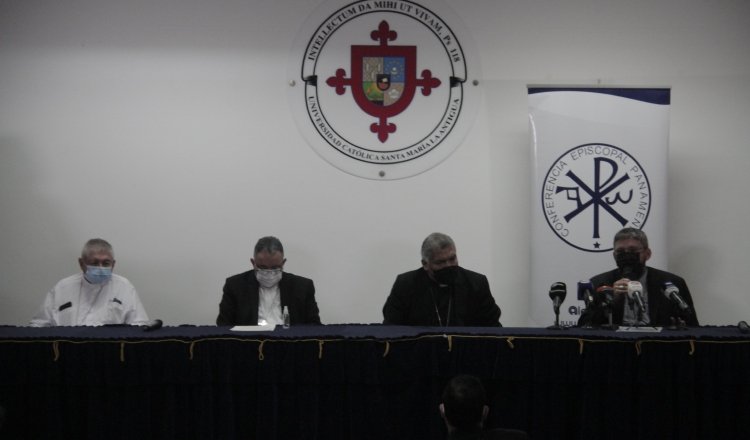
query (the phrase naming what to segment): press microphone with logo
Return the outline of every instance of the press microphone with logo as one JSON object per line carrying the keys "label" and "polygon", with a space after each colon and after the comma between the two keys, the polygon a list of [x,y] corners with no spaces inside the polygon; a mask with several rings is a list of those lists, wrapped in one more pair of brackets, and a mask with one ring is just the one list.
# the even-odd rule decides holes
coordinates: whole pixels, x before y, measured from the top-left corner
{"label": "press microphone with logo", "polygon": [[593,290],[593,285],[590,280],[586,280],[582,281],[579,281],[578,284],[577,296],[579,301],[584,301],[586,308],[590,307],[594,303]]}
{"label": "press microphone with logo", "polygon": [[645,311],[644,303],[643,301],[642,294],[643,290],[642,285],[639,281],[630,281],[628,284],[628,299],[635,300],[639,307],[641,311]]}
{"label": "press microphone with logo", "polygon": [[550,298],[553,300],[553,305],[555,313],[559,315],[559,309],[566,296],[566,284],[562,282],[556,282],[551,285],[549,293]]}
{"label": "press microphone with logo", "polygon": [[671,282],[665,282],[663,288],[663,293],[668,299],[677,304],[680,310],[685,311],[690,311],[690,306],[684,301],[679,292],[679,289]]}
{"label": "press microphone with logo", "polygon": [[159,319],[154,319],[156,320],[149,321],[147,322],[142,326],[144,331],[151,331],[160,329],[163,325],[163,321]]}

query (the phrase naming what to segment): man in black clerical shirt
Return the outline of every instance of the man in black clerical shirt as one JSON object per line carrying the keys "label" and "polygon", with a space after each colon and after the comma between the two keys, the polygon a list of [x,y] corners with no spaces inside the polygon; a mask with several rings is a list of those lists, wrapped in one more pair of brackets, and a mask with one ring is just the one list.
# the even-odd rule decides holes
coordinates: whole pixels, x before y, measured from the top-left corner
{"label": "man in black clerical shirt", "polygon": [[[597,275],[590,279],[595,291],[603,286],[611,287],[614,294],[611,307],[613,325],[636,325],[667,326],[680,319],[684,320],[688,326],[699,326],[692,298],[686,282],[683,278],[672,273],[654,268],[646,265],[652,254],[646,233],[642,230],[628,227],[617,232],[613,241],[613,255],[617,268]],[[593,306],[586,309],[579,320],[579,325],[589,325],[598,326],[608,322],[604,307]],[[644,310],[636,310],[636,302],[627,294],[631,280],[640,282]],[[681,310],[673,299],[664,294],[667,285],[671,285],[687,306],[687,310]]]}
{"label": "man in black clerical shirt", "polygon": [[459,267],[454,241],[448,236],[441,233],[432,233],[423,242],[421,252],[421,268],[398,275],[390,294],[383,308],[384,324],[445,327],[450,326],[499,326],[500,309],[497,305],[490,291],[487,279],[484,275]]}
{"label": "man in black clerical shirt", "polygon": [[253,269],[227,278],[223,290],[223,294],[219,307],[219,314],[216,321],[219,326],[254,325],[280,325],[284,323],[283,309],[288,308],[291,325],[320,325],[319,311],[315,298],[315,288],[312,280],[284,271],[286,260],[283,246],[278,238],[271,236],[258,239],[252,259],[250,259]]}

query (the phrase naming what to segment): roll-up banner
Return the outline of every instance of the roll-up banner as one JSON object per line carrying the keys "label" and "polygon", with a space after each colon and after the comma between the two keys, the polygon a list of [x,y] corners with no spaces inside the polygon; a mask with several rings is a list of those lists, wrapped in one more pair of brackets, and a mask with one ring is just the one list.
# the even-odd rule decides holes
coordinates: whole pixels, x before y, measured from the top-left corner
{"label": "roll-up banner", "polygon": [[570,88],[529,86],[528,91],[532,156],[532,238],[530,297],[530,326],[545,326],[553,324],[555,317],[549,291],[551,283],[564,282],[567,286],[567,296],[560,309],[560,325],[575,325],[584,306],[577,296],[578,282],[615,267],[612,251],[614,234],[625,226],[643,229],[649,237],[649,245],[653,252],[649,265],[666,268],[667,163],[669,134],[670,89],[666,88]]}

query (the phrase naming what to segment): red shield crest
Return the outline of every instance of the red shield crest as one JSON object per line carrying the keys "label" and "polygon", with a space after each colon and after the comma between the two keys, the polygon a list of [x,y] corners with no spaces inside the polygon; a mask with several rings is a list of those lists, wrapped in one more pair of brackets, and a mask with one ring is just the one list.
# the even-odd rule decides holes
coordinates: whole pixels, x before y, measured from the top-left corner
{"label": "red shield crest", "polygon": [[417,46],[392,46],[387,43],[397,38],[397,32],[390,30],[388,22],[382,21],[377,29],[371,33],[371,38],[380,44],[371,46],[357,45],[351,46],[351,78],[346,78],[344,69],[337,69],[336,76],[329,77],[326,82],[330,86],[336,88],[336,93],[342,96],[345,92],[345,86],[350,86],[355,101],[361,110],[372,116],[378,118],[378,122],[371,124],[370,129],[383,144],[388,138],[388,134],[396,131],[396,125],[387,121],[391,117],[403,112],[412,102],[417,87],[421,87],[423,95],[428,96],[433,88],[437,87],[442,83],[438,78],[432,78],[430,70],[423,70],[421,79],[416,77]]}

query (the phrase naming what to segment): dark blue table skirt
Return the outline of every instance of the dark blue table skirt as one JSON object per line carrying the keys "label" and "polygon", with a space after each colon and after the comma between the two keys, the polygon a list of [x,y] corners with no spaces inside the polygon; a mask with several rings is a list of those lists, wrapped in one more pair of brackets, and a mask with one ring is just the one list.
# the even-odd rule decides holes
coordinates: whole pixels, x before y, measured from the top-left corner
{"label": "dark blue table skirt", "polygon": [[665,439],[750,438],[750,338],[733,327],[715,327],[653,333],[633,333],[576,329],[557,331],[527,328],[433,328],[368,325],[329,325],[240,333],[221,327],[172,326],[149,332],[130,327],[32,329],[0,326],[0,402],[7,414],[0,438],[59,439],[173,438],[178,439],[441,439],[446,434],[437,409],[443,386],[456,373],[479,375],[487,387],[491,409],[487,426],[525,429],[533,439]]}

